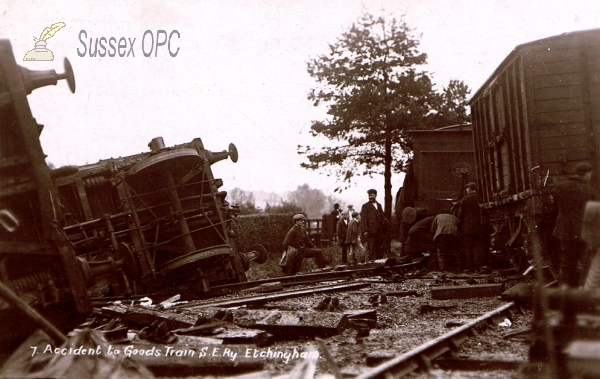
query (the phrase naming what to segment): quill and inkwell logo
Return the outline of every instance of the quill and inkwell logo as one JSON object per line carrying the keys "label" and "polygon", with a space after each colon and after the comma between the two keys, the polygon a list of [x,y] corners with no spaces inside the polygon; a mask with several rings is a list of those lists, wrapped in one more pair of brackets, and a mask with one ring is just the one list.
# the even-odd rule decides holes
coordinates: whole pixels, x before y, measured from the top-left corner
{"label": "quill and inkwell logo", "polygon": [[26,53],[23,59],[25,61],[53,61],[54,57],[53,52],[46,47],[47,43],[46,41],[52,37],[57,32],[61,29],[67,25],[63,22],[58,22],[49,27],[46,27],[41,34],[39,38],[34,37],[35,44],[35,48],[31,50]]}

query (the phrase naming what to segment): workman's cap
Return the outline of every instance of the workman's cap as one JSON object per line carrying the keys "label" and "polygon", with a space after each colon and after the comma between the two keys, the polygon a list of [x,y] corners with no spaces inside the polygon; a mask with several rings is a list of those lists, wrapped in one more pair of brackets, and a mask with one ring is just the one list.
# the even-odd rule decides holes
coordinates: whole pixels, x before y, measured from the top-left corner
{"label": "workman's cap", "polygon": [[474,182],[470,182],[466,185],[465,189],[466,188],[474,190],[476,189],[476,183]]}
{"label": "workman's cap", "polygon": [[355,211],[355,212],[352,213],[352,217],[355,218],[359,216],[360,214],[360,213]]}
{"label": "workman's cap", "polygon": [[302,214],[297,214],[293,216],[293,221],[295,222],[301,220],[305,220],[305,216]]}
{"label": "workman's cap", "polygon": [[347,210],[343,210],[341,213],[342,216],[347,216],[349,213],[349,211]]}
{"label": "workman's cap", "polygon": [[377,194],[377,190],[373,189],[370,189],[366,192],[369,194],[375,194],[375,195]]}
{"label": "workman's cap", "polygon": [[586,162],[580,162],[575,165],[575,169],[574,170],[576,175],[582,176],[589,172],[593,171],[593,169],[590,163]]}

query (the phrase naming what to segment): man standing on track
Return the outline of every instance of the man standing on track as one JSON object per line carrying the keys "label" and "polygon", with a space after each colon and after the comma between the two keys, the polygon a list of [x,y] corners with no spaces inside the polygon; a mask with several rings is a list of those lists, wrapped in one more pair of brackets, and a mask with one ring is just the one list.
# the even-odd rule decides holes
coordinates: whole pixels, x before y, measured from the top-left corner
{"label": "man standing on track", "polygon": [[386,223],[382,205],[376,201],[377,191],[374,189],[367,190],[369,201],[363,205],[360,213],[362,222],[362,231],[364,239],[367,243],[367,261],[371,261],[383,258],[383,247],[382,245],[385,241],[385,231]]}
{"label": "man standing on track", "polygon": [[349,216],[348,211],[344,210],[341,214],[340,218],[336,225],[336,234],[337,232],[339,246],[341,247],[341,260],[343,264],[347,264],[347,255],[348,247],[346,243],[347,232],[349,225]]}
{"label": "man standing on track", "polygon": [[480,233],[481,218],[476,189],[476,184],[470,181],[466,186],[466,194],[461,201],[458,212],[458,225],[460,240],[462,247],[459,257],[459,270],[463,270],[467,273],[473,273],[475,269],[475,246]]}

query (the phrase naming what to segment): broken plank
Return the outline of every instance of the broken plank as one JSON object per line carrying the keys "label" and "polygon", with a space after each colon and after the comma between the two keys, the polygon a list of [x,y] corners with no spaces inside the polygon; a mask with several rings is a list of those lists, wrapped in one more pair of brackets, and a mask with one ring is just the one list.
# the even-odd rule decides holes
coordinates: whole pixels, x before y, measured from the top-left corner
{"label": "broken plank", "polygon": [[272,335],[262,330],[254,329],[231,328],[229,327],[218,334],[213,335],[213,338],[221,339],[225,345],[232,344],[253,344],[259,346],[266,346],[271,344],[273,337]]}
{"label": "broken plank", "polygon": [[368,309],[364,310],[347,310],[343,313],[349,321],[351,327],[356,328],[375,328],[377,325],[377,311],[373,309]]}
{"label": "broken plank", "polygon": [[[350,326],[347,315],[343,313],[335,312],[295,311],[266,310],[244,309],[227,309],[227,314],[228,320],[240,326],[247,328],[254,328],[263,330],[273,335],[278,338],[298,338],[300,335],[304,337],[333,335],[339,333],[343,327]],[[202,309],[201,314],[209,317],[224,309],[214,308]]]}
{"label": "broken plank", "polygon": [[129,321],[144,325],[150,326],[156,321],[165,322],[169,330],[189,328],[196,325],[198,321],[198,316],[185,313],[177,313],[166,310],[162,310],[158,311],[135,306],[121,304],[103,307],[101,310],[102,314],[118,318],[125,321]]}
{"label": "broken plank", "polygon": [[223,345],[223,340],[215,338],[209,337],[196,336],[182,335],[175,333],[178,337],[177,341],[177,345],[184,346],[188,348],[192,348],[203,347],[206,345]]}
{"label": "broken plank", "polygon": [[437,300],[460,299],[498,296],[504,292],[504,283],[496,283],[492,284],[485,284],[462,286],[448,286],[431,288],[431,295],[432,299]]}
{"label": "broken plank", "polygon": [[223,327],[226,323],[223,321],[213,321],[209,322],[188,328],[173,330],[173,332],[179,335],[193,335],[214,334],[213,330]]}

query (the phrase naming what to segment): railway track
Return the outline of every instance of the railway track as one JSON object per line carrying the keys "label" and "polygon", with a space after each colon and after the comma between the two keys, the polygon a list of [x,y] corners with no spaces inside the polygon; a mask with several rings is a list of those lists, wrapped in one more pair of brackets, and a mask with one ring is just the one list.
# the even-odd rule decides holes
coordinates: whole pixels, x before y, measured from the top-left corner
{"label": "railway track", "polygon": [[380,260],[352,267],[346,266],[342,266],[327,270],[282,277],[272,278],[220,286],[216,286],[208,291],[205,296],[209,297],[222,295],[252,288],[263,284],[279,282],[284,286],[299,285],[325,281],[340,280],[350,280],[363,277],[378,276],[416,276],[424,273],[424,260],[403,264],[397,264],[396,259],[382,259]]}
{"label": "railway track", "polygon": [[233,307],[245,305],[249,305],[262,304],[267,302],[308,295],[345,291],[353,290],[368,287],[368,283],[355,281],[347,283],[318,286],[315,286],[305,289],[282,291],[272,294],[263,295],[245,296],[240,298],[210,301],[194,302],[194,304],[181,306],[182,309],[194,310],[203,308],[216,307]]}
{"label": "railway track", "polygon": [[[417,277],[421,274],[425,273],[423,260],[405,264],[397,264],[394,259],[383,259],[375,262],[349,268],[344,266],[332,269],[289,276],[278,277],[212,287],[206,292],[197,295],[196,298],[208,299],[229,294],[234,294],[254,288],[258,288],[262,285],[274,283],[280,283],[282,287],[304,285],[308,285],[321,282],[345,280],[351,280],[376,276],[401,278],[412,277]],[[151,297],[157,299],[165,299],[177,293],[163,293],[159,295],[145,294],[140,294],[126,297],[122,296],[96,297],[92,299],[92,304],[96,307],[100,307],[108,303],[108,302],[139,299],[145,297]],[[196,294],[190,294],[191,297]]]}
{"label": "railway track", "polygon": [[[512,320],[518,310],[514,303],[504,303],[493,297],[451,300],[436,300],[431,296],[432,290],[455,286],[466,286],[494,282],[514,282],[525,277],[514,276],[501,278],[497,275],[466,276],[437,273],[423,273],[420,264],[396,265],[383,263],[377,266],[346,270],[318,272],[290,277],[282,277],[214,288],[214,293],[227,294],[219,297],[191,300],[188,304],[177,306],[178,312],[193,314],[208,308],[233,308],[246,307],[255,311],[276,312],[319,312],[317,305],[325,298],[334,298],[339,301],[341,312],[371,312],[373,325],[366,329],[351,327],[340,334],[328,335],[322,339],[307,336],[302,339],[302,332],[291,337],[276,336],[270,349],[277,352],[308,351],[316,345],[321,357],[316,364],[316,374],[339,374],[345,377],[360,378],[419,377],[420,372],[443,367],[449,372],[459,370],[461,365],[473,365],[474,360],[457,354],[461,347],[472,342],[483,328],[498,324],[506,319]],[[527,359],[523,353],[518,360],[478,359],[481,371],[502,369],[514,372],[520,361]],[[289,373],[296,362],[284,362],[266,358],[261,375],[266,378]],[[261,293],[262,286],[275,282],[282,284],[277,292]],[[462,323],[448,331],[450,319],[460,318]],[[107,299],[97,299],[98,305],[106,304]],[[320,328],[317,313],[314,329]],[[336,316],[323,314],[324,319]]]}
{"label": "railway track", "polygon": [[412,350],[386,362],[378,366],[372,370],[361,375],[356,379],[397,378],[403,377],[408,374],[420,369],[429,370],[432,368],[432,362],[436,359],[448,353],[457,352],[460,348],[461,344],[472,335],[476,333],[475,330],[485,324],[498,325],[497,318],[505,318],[512,319],[512,313],[516,311],[516,304],[513,302],[501,305],[501,306],[486,314],[437,338],[428,341]]}
{"label": "railway track", "polygon": [[[371,285],[362,289],[328,294],[339,298],[340,304],[352,309],[374,309],[377,314],[377,325],[365,336],[356,331],[346,331],[341,335],[330,337],[319,343],[321,356],[332,355],[331,362],[319,362],[316,373],[330,373],[341,372],[343,377],[375,378],[382,377],[401,377],[410,374],[419,376],[419,371],[444,367],[448,371],[460,370],[463,363],[469,364],[476,361],[482,371],[506,370],[514,372],[520,363],[527,359],[527,348],[522,340],[513,341],[499,337],[498,333],[515,332],[515,328],[528,328],[531,320],[531,313],[519,313],[520,309],[513,303],[502,302],[494,297],[436,301],[431,298],[429,289],[441,287],[438,278],[427,276],[395,283],[365,279],[361,280]],[[506,359],[464,357],[465,353],[458,349],[464,344],[468,345],[478,338],[487,338],[488,333],[478,333],[487,327],[495,334],[488,339],[496,338],[501,342],[490,342],[506,345],[517,344],[519,353]],[[269,303],[268,309],[310,309],[324,297],[314,294],[300,298],[289,298]],[[304,349],[313,342],[282,341],[275,344],[274,349]],[[290,368],[274,362],[267,362],[268,373],[284,374]],[[514,327],[496,327],[499,323],[517,318]],[[477,281],[490,281],[492,276],[480,276]],[[464,283],[469,279],[460,277],[455,280]],[[485,351],[490,347],[474,346]],[[457,317],[461,323],[455,324]]]}

